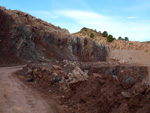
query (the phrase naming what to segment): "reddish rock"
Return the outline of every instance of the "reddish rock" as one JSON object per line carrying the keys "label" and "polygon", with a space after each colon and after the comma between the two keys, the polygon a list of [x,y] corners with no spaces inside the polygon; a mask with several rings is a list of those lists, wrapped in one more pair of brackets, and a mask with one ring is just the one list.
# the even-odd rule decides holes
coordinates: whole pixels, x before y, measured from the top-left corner
{"label": "reddish rock", "polygon": [[124,70],[124,71],[120,73],[119,78],[120,83],[122,86],[122,87],[126,89],[127,88],[131,88],[138,80],[138,75],[134,72],[130,70]]}
{"label": "reddish rock", "polygon": [[2,62],[9,63],[24,62],[45,62],[50,60],[51,59],[63,60],[66,59],[76,61],[74,60],[91,61],[106,61],[106,57],[108,56],[109,51],[108,47],[99,43],[97,43],[93,41],[89,38],[76,37],[71,35],[66,29],[62,29],[51,24],[43,21],[32,16],[24,12],[19,11],[5,10],[4,11],[2,7],[0,7],[0,18],[1,16],[0,23],[0,63]]}

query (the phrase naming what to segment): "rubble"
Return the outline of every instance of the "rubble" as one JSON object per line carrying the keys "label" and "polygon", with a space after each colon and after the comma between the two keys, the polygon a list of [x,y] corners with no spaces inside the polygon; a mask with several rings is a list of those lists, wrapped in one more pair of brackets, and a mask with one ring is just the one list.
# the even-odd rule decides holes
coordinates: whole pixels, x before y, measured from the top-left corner
{"label": "rubble", "polygon": [[124,96],[126,98],[131,98],[131,94],[128,92],[121,92],[122,96]]}
{"label": "rubble", "polygon": [[53,64],[53,68],[57,70],[60,70],[62,68],[60,66],[54,65]]}
{"label": "rubble", "polygon": [[92,76],[96,78],[101,78],[103,76],[97,73],[93,73],[93,75]]}
{"label": "rubble", "polygon": [[57,82],[61,81],[61,79],[58,75],[57,73],[52,73],[51,77],[52,75],[51,80],[51,82],[49,83],[53,84]]}
{"label": "rubble", "polygon": [[130,70],[126,70],[122,72],[121,72],[119,76],[119,80],[121,85],[122,85],[123,88],[131,88],[137,81],[138,83],[138,75]]}
{"label": "rubble", "polygon": [[[129,65],[122,65],[99,62],[91,63],[84,63],[81,65],[75,62],[73,66],[68,63],[73,61],[53,62],[47,65],[29,65],[23,69],[29,73],[23,76],[32,75],[34,81],[36,81],[36,84],[33,82],[35,88],[35,84],[39,91],[40,90],[46,93],[50,94],[61,95],[59,97],[61,105],[65,105],[69,107],[73,112],[78,113],[86,112],[93,113],[99,112],[104,113],[120,113],[127,112],[125,113],[142,112],[145,110],[150,111],[144,106],[149,106],[150,92],[149,87],[142,82],[148,74],[148,70],[145,66]],[[69,64],[67,67],[63,67],[64,63]]]}

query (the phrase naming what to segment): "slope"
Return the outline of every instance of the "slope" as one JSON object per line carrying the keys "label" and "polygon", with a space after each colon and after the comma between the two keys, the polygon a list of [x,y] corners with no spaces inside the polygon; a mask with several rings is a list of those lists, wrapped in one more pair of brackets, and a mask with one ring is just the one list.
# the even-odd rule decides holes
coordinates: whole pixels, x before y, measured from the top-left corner
{"label": "slope", "polygon": [[92,61],[105,61],[109,51],[107,46],[104,45],[91,40],[90,38],[84,38],[73,36],[65,29],[62,29],[51,24],[36,18],[24,12],[13,10],[7,10],[1,7],[0,8],[0,58],[0,62],[3,63],[10,63],[15,62],[13,63],[22,62],[44,62],[48,61],[52,59],[62,60],[65,59],[71,60]]}
{"label": "slope", "polygon": [[93,33],[94,35],[94,37],[92,39],[97,42],[99,42],[105,45],[108,45],[111,51],[112,50],[118,49],[121,50],[125,50],[123,49],[128,50],[142,50],[149,54],[150,54],[150,44],[149,42],[145,42],[131,41],[118,40],[114,40],[114,41],[110,43],[111,42],[107,42],[107,38],[102,36],[103,35],[99,32],[98,32],[95,30],[87,28],[82,28],[79,32],[72,34],[75,36],[90,37],[90,34]]}

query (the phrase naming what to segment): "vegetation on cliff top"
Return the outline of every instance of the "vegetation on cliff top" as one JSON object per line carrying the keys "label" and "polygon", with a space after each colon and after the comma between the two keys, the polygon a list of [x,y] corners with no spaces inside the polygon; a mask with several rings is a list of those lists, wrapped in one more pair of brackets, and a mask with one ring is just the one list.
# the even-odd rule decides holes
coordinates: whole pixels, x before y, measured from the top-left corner
{"label": "vegetation on cliff top", "polygon": [[[105,31],[101,33],[101,31],[98,31],[84,27],[78,32],[73,34],[83,36],[87,36],[91,38],[98,38],[102,37],[107,38],[107,42],[113,42],[113,40],[116,40],[116,38],[112,35],[110,34],[106,31]],[[121,36],[117,38],[117,40],[119,40],[129,41],[129,38],[128,37],[122,38]]]}

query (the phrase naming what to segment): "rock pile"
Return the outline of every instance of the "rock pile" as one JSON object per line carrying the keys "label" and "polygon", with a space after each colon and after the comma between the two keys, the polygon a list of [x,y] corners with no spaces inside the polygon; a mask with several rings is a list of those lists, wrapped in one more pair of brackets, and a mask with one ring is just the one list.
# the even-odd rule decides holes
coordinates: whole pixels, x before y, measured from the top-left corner
{"label": "rock pile", "polygon": [[66,105],[71,112],[80,113],[118,113],[136,113],[134,112],[140,113],[145,112],[150,113],[149,106],[150,108],[149,100],[150,96],[150,92],[149,88],[143,81],[148,74],[148,70],[145,66],[129,65],[121,65],[101,62],[89,63],[80,63],[73,61],[69,61],[65,60],[60,62],[56,61],[55,62],[42,65],[27,65],[23,70],[27,73],[24,73],[26,80],[39,90],[43,91],[48,94],[52,94],[59,95],[60,103]]}
{"label": "rock pile", "polygon": [[128,85],[131,87],[125,87],[125,88],[120,85],[120,81],[111,76],[99,76],[95,78],[96,77],[92,76],[88,79],[88,81],[81,82],[77,84],[77,83],[74,85],[72,90],[68,92],[62,100],[64,103],[65,104],[72,108],[73,112],[77,113],[81,113],[85,112],[90,113],[149,113],[150,111],[149,106],[150,108],[149,99],[149,87],[141,82],[138,82],[131,86],[130,83]]}
{"label": "rock pile", "polygon": [[[52,67],[50,68],[38,66],[32,65],[26,65],[28,66],[24,67],[24,71],[26,72],[25,76],[27,81],[29,82],[33,82],[33,81],[37,84],[41,83],[41,85],[43,85],[42,82],[45,82],[47,86],[43,86],[46,87],[50,86],[48,85],[58,84],[60,85],[60,89],[68,90],[71,88],[67,87],[71,85],[69,84],[73,84],[80,81],[84,81],[88,79],[89,75],[88,77],[87,72],[84,72],[80,67],[76,66],[72,68],[70,68],[70,72],[67,72],[63,67],[56,65],[52,65]],[[45,81],[43,81],[43,79],[48,79]]]}

